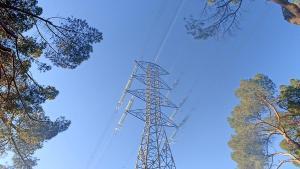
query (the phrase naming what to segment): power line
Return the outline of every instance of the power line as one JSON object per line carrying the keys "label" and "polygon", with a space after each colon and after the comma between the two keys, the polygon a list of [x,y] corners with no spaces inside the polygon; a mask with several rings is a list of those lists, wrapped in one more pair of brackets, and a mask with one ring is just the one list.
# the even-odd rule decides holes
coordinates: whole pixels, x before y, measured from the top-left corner
{"label": "power line", "polygon": [[161,110],[162,107],[176,108],[178,107],[174,104],[167,98],[161,94],[160,90],[170,90],[167,84],[161,82],[161,76],[169,73],[158,65],[154,63],[142,61],[135,61],[142,73],[134,77],[143,83],[144,83],[145,87],[144,89],[132,89],[127,92],[145,102],[145,109],[140,109],[132,110],[128,113],[145,123],[145,124],[141,142],[139,148],[138,157],[135,165],[135,169],[163,169],[176,169],[175,163],[168,140],[165,127],[173,127],[177,126],[174,122],[169,119]]}
{"label": "power line", "polygon": [[[114,130],[115,129],[111,130],[110,129],[113,125],[117,114],[119,109],[122,105],[124,101],[125,97],[126,90],[127,90],[125,86],[125,90],[122,95],[115,110],[111,115],[105,126],[104,130],[98,139],[98,140],[95,147],[92,152],[90,157],[87,162],[87,167],[85,168],[89,169],[93,163],[95,159],[96,154],[99,154],[98,152],[101,148],[105,150],[106,150],[106,145],[110,145],[112,143],[110,143],[113,139],[113,135],[110,135],[108,136],[109,138],[106,137],[108,133],[112,132],[113,133],[116,131]],[[165,10],[165,8],[167,5],[165,2],[163,6],[162,4],[162,7],[158,12],[155,17],[153,24],[151,25],[154,25],[154,22],[155,22],[161,18],[162,14]],[[143,58],[144,51],[146,47],[149,40],[147,40],[142,50],[142,55],[138,57],[141,59]],[[100,154],[100,156],[102,159],[103,155]],[[150,37],[150,33],[148,33],[148,37]],[[105,140],[108,140],[108,143],[106,143],[107,141]],[[131,85],[127,86],[130,87],[130,86]],[[151,28],[150,30],[152,30]],[[131,83],[130,81],[129,83]]]}
{"label": "power line", "polygon": [[164,48],[165,45],[176,22],[181,11],[184,5],[185,1],[186,0],[181,0],[177,8],[174,16],[173,17],[171,22],[170,22],[167,30],[164,37],[163,38],[155,55],[154,61],[155,63],[157,62],[159,58],[163,48]]}
{"label": "power line", "polygon": [[154,28],[155,25],[157,25],[156,23],[161,20],[163,13],[167,10],[165,10],[168,5],[168,1],[170,0],[162,0],[164,1],[160,1],[163,3],[160,8],[159,8],[157,13],[154,18],[154,19],[149,26],[149,28],[146,35],[146,39],[141,51],[141,55],[139,56],[139,60],[143,60],[144,59],[145,51],[145,50],[148,45],[150,41],[153,36],[153,31],[151,34],[151,30],[152,32],[153,30],[158,28],[159,27]]}

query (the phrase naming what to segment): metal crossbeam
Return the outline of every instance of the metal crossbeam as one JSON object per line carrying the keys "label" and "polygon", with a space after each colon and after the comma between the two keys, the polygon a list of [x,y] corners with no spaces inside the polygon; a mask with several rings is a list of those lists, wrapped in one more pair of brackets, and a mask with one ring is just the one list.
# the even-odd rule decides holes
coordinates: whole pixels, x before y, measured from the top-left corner
{"label": "metal crossbeam", "polygon": [[136,61],[136,62],[139,68],[140,67],[144,72],[148,73],[147,72],[149,73],[150,71],[151,73],[155,72],[159,74],[159,76],[163,75],[167,75],[170,73],[158,65],[154,63],[150,62],[142,61]]}
{"label": "metal crossbeam", "polygon": [[145,74],[132,75],[133,77],[141,82],[145,85],[144,89],[127,90],[127,92],[140,99],[144,101],[146,105],[144,109],[131,110],[127,112],[145,123],[144,129],[136,163],[135,169],[176,169],[175,163],[173,158],[168,139],[165,129],[165,127],[177,127],[175,123],[161,111],[161,107],[177,108],[178,107],[159,91],[162,89],[170,90],[170,87],[159,77],[162,75],[167,75],[168,73],[165,69],[154,63],[142,61],[136,61],[138,68],[142,70]]}
{"label": "metal crossbeam", "polygon": [[[145,109],[135,109],[137,110],[132,110],[128,112],[128,113],[144,122],[146,121],[145,116],[146,118]],[[167,127],[178,127],[176,123],[167,116],[165,114],[161,113],[162,117],[161,118],[161,123],[160,125]]]}
{"label": "metal crossbeam", "polygon": [[[166,96],[161,93],[161,90],[166,90],[169,92],[171,89],[165,81],[160,76],[170,74],[165,69],[154,63],[142,61],[136,61],[135,67],[127,83],[123,93],[118,103],[116,110],[118,110],[122,105],[125,99],[127,93],[131,94],[132,96],[127,105],[118,123],[117,131],[121,128],[128,113],[145,123],[141,141],[139,148],[137,160],[135,165],[135,169],[176,169],[175,163],[171,152],[170,145],[166,131],[166,127],[172,127],[176,128],[180,127],[174,122],[173,116],[167,115],[164,114],[161,109],[163,107],[178,109],[178,106],[171,102]],[[145,108],[132,110],[131,108],[136,97],[145,102]],[[139,81],[146,86],[141,89],[130,89],[134,80],[135,79]]]}
{"label": "metal crossbeam", "polygon": [[[166,84],[168,83],[165,83],[161,78],[157,80],[160,82],[158,83],[159,85],[158,87],[156,86],[157,84],[156,85],[153,81],[150,85],[152,86],[150,87],[157,88],[155,87],[159,88],[160,89],[171,90],[171,88]],[[147,75],[145,74],[141,74],[137,75],[133,75],[134,79],[135,78],[146,85],[147,85]]]}
{"label": "metal crossbeam", "polygon": [[[156,88],[150,88],[152,89],[148,89],[150,91],[147,91],[147,89],[138,89],[134,90],[128,90],[128,94],[129,93],[142,100],[146,102],[148,101],[147,98],[150,97],[152,98],[155,97],[160,100],[160,106],[166,107],[177,108],[179,108],[166,97],[158,91],[157,90]],[[155,99],[151,99],[150,102],[152,104],[156,104],[156,100]]]}

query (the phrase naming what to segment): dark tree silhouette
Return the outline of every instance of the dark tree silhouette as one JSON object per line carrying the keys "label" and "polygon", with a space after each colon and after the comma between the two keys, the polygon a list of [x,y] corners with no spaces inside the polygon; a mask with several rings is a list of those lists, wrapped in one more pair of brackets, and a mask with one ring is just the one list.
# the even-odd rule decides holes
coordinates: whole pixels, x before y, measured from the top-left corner
{"label": "dark tree silhouette", "polygon": [[[203,14],[201,18],[196,18],[192,17],[186,18],[186,28],[189,34],[190,34],[196,39],[207,39],[207,38],[225,34],[227,33],[231,33],[238,27],[239,23],[239,17],[241,14],[241,10],[244,6],[248,6],[251,1],[249,0],[206,0],[204,5]],[[276,4],[282,8],[282,14],[284,19],[288,22],[292,24],[300,25],[300,0],[267,0]]]}
{"label": "dark tree silhouette", "polygon": [[[42,8],[37,5],[38,0],[0,0],[0,93],[0,157],[4,155],[8,152],[13,152],[13,166],[0,166],[2,168],[8,168],[29,169],[37,164],[37,160],[33,155],[36,150],[42,148],[44,142],[54,137],[59,133],[66,130],[70,124],[70,121],[60,117],[53,121],[46,115],[41,105],[42,103],[55,98],[58,92],[54,87],[42,85],[35,81],[30,72],[31,65],[36,64],[38,69],[43,72],[51,69],[51,63],[57,67],[73,69],[89,58],[92,51],[92,44],[102,41],[102,33],[96,29],[91,27],[83,20],[71,17],[67,18],[54,17],[46,18],[41,16],[42,12]],[[49,58],[50,64],[44,63],[40,61],[42,57]]]}
{"label": "dark tree silhouette", "polygon": [[[232,159],[236,161],[239,169],[278,169],[282,167],[287,163],[291,163],[298,167],[300,166],[300,94],[300,81],[293,79],[291,80],[289,85],[282,85],[278,92],[275,85],[266,75],[259,74],[250,79],[241,81],[240,86],[235,93],[241,102],[235,107],[229,120],[230,126],[236,131],[229,143],[229,146],[233,149]],[[281,149],[273,147],[281,147]]]}

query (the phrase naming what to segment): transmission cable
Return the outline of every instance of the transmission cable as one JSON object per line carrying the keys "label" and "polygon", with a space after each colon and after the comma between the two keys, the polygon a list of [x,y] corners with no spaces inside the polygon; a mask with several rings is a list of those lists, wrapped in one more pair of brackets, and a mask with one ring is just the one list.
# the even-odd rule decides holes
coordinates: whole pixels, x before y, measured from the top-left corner
{"label": "transmission cable", "polygon": [[[99,150],[102,152],[106,150],[106,148],[104,147],[110,146],[114,134],[111,134],[108,136],[107,137],[108,133],[114,132],[114,130],[110,130],[110,129],[114,123],[116,116],[116,115],[118,112],[116,109],[111,115],[105,126],[104,130],[98,139],[98,140],[94,149],[90,156],[90,157],[87,162],[87,165],[86,169],[89,169],[92,165],[95,160],[96,154],[99,154]],[[167,5],[165,2],[159,10],[153,21],[153,24],[151,25],[154,25],[154,22],[157,22],[157,20],[160,20],[162,15],[162,12],[165,12],[165,9]],[[148,36],[143,48],[142,49],[141,54],[143,55],[139,56],[139,59],[143,59],[143,57],[145,50],[144,48],[146,48],[151,36],[149,34],[151,33],[148,33]],[[100,162],[103,156],[101,154],[100,156],[100,160],[96,160]],[[152,29],[148,29],[150,30]],[[151,31],[147,31],[149,32]]]}
{"label": "transmission cable", "polygon": [[185,2],[185,0],[181,0],[176,10],[175,14],[172,19],[172,20],[169,24],[168,28],[165,34],[165,35],[161,41],[158,49],[155,55],[154,61],[156,64],[164,47],[170,35],[171,31],[172,31],[175,24],[178,18],[179,14],[180,14]]}
{"label": "transmission cable", "polygon": [[[183,7],[185,0],[181,0],[175,12],[175,14],[172,19],[172,20],[169,25],[164,37],[161,42],[157,51],[156,54],[155,62],[157,62],[158,59],[161,52],[167,41],[168,37],[169,37],[172,30],[181,11]],[[99,153],[99,157],[98,162],[100,162],[104,156],[105,151],[111,146],[113,140],[114,134],[115,133],[111,133],[105,144],[105,141],[104,144],[106,145],[104,145],[101,153]],[[159,16],[161,16],[160,14]]]}

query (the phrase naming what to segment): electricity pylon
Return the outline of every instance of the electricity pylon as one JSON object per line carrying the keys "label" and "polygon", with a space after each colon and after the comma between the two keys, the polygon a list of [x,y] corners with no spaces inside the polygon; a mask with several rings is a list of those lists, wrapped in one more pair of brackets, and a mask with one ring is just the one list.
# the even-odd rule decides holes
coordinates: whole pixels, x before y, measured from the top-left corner
{"label": "electricity pylon", "polygon": [[145,87],[142,89],[129,90],[130,85],[125,92],[130,94],[140,99],[145,102],[145,108],[141,109],[131,110],[132,102],[132,98],[129,106],[126,107],[125,116],[128,113],[141,120],[145,123],[141,141],[139,148],[137,160],[135,165],[135,169],[176,169],[175,163],[172,154],[168,138],[165,127],[177,127],[173,120],[163,113],[162,112],[162,107],[176,108],[178,107],[174,104],[165,96],[159,91],[164,90],[171,90],[170,88],[161,78],[162,75],[167,75],[168,73],[165,69],[154,63],[142,61],[136,61],[136,67],[134,72],[131,77],[143,83]]}

